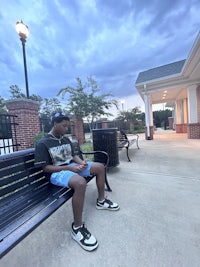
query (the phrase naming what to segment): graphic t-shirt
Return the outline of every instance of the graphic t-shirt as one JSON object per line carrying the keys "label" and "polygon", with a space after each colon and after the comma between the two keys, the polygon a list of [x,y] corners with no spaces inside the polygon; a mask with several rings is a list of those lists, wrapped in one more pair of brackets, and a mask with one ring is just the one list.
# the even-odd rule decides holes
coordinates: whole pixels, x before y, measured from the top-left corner
{"label": "graphic t-shirt", "polygon": [[71,142],[68,137],[64,136],[59,139],[53,137],[49,134],[45,136],[37,143],[35,151],[35,165],[36,167],[40,167],[48,165],[61,165],[68,164],[73,160],[74,152],[72,147]]}
{"label": "graphic t-shirt", "polygon": [[58,146],[49,148],[49,152],[53,162],[53,165],[58,165],[69,164],[72,159],[71,152],[71,145],[69,144],[65,144]]}

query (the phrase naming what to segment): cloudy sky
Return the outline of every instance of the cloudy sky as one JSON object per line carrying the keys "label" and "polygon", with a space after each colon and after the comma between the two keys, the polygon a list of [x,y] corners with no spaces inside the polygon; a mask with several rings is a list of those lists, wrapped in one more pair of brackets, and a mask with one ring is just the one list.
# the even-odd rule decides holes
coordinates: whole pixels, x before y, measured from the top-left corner
{"label": "cloudy sky", "polygon": [[25,94],[25,85],[21,42],[15,28],[16,22],[22,19],[24,23],[28,25],[30,33],[26,43],[26,53],[30,94],[37,94],[43,97],[55,97],[60,89],[69,86],[75,86],[75,77],[80,77],[84,82],[88,76],[92,76],[97,82],[102,92],[111,92],[119,102],[125,98],[125,108],[128,109],[143,104],[134,86],[138,73],[145,70],[187,58],[190,51],[200,29],[200,0],[194,0],[74,0],[0,0],[0,34],[1,38],[0,45],[0,97],[9,98],[9,86],[17,84]]}

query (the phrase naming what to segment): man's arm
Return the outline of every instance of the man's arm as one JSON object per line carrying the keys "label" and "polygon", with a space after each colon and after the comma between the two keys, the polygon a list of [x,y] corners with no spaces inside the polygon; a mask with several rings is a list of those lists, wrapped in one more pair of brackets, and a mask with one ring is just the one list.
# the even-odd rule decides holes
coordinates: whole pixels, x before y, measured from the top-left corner
{"label": "man's arm", "polygon": [[86,168],[87,166],[87,162],[85,160],[81,160],[78,156],[74,156],[73,159],[76,164],[72,166],[66,165],[56,166],[58,165],[49,165],[51,164],[44,166],[43,165],[43,170],[46,172],[52,173],[55,172],[59,172],[65,170],[67,170],[77,173]]}
{"label": "man's arm", "polygon": [[86,160],[82,160],[79,156],[75,155],[73,158],[74,162],[75,162],[81,165],[86,166],[87,166],[87,164]]}

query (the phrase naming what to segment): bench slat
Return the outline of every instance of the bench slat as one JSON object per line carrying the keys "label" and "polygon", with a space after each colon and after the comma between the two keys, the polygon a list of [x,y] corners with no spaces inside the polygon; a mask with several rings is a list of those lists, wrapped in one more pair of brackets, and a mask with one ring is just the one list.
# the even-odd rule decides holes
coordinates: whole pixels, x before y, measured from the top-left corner
{"label": "bench slat", "polygon": [[[48,205],[52,202],[56,200],[59,196],[52,195],[49,184],[45,187],[41,188],[41,189],[36,191],[31,194],[31,197],[27,194],[23,196],[16,201],[11,202],[9,206],[5,210],[5,215],[2,216],[0,226],[2,230],[1,234],[0,235],[0,239],[2,239],[6,237],[9,233],[15,230],[21,225],[25,223],[30,217],[34,216],[40,212],[44,207]],[[61,196],[66,190],[67,189],[60,191],[58,187],[54,186]]]}
{"label": "bench slat", "polygon": [[1,257],[7,253],[10,250],[18,243],[24,238],[32,231],[41,223],[46,219],[53,213],[71,197],[73,193],[71,189],[70,192],[61,195],[56,201],[52,201],[48,206],[45,206],[41,204],[42,208],[38,213],[33,216],[32,217],[28,216],[26,223],[22,224],[18,227],[12,232],[4,238],[3,243],[3,247],[1,244],[0,249],[0,255]]}

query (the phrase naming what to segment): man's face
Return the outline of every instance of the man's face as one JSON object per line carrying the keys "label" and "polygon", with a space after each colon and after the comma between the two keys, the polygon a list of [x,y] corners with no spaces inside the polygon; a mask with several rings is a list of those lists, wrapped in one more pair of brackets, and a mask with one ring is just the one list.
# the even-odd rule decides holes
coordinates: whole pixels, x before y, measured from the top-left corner
{"label": "man's face", "polygon": [[69,121],[65,120],[64,120],[59,123],[55,122],[54,127],[57,133],[60,133],[58,134],[62,135],[66,134],[69,126]]}

